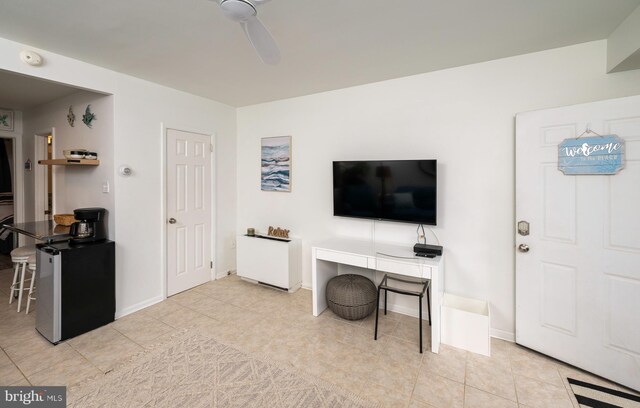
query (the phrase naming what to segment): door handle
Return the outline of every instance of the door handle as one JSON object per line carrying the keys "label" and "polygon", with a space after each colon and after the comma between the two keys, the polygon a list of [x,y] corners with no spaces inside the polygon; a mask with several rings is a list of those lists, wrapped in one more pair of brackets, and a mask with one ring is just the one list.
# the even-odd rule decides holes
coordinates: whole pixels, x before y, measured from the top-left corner
{"label": "door handle", "polygon": [[530,248],[527,244],[521,244],[518,246],[518,250],[521,252],[525,253],[529,252]]}
{"label": "door handle", "polygon": [[169,218],[169,221],[168,219],[169,224],[174,224],[178,221],[174,218]]}

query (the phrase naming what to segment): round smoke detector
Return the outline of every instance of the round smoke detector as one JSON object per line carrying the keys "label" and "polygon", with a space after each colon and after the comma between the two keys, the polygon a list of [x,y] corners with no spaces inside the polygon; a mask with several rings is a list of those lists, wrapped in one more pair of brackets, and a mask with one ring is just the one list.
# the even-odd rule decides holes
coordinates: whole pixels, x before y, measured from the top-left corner
{"label": "round smoke detector", "polygon": [[25,50],[24,50],[20,52],[20,57],[22,61],[30,65],[34,66],[38,66],[42,65],[43,61],[42,57],[37,53],[33,51]]}

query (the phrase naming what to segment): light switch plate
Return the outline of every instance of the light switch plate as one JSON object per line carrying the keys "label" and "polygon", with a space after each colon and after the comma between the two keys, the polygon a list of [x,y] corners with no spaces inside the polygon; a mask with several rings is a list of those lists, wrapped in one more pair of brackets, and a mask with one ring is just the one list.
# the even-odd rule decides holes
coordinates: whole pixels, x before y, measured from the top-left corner
{"label": "light switch plate", "polygon": [[107,181],[102,184],[102,192],[105,193],[109,193],[110,191],[110,189],[109,182]]}

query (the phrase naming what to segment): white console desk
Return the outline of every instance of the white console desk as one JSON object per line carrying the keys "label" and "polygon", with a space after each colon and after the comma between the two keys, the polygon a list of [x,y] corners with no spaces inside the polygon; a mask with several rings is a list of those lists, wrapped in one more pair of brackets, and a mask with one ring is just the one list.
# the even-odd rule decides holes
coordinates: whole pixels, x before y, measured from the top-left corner
{"label": "white console desk", "polygon": [[334,238],[312,247],[312,282],[313,312],[314,316],[318,316],[327,308],[326,297],[326,284],[333,277],[338,275],[338,264],[349,265],[387,273],[431,280],[431,328],[432,352],[438,353],[441,335],[440,328],[440,308],[444,290],[444,267],[442,257],[428,258],[415,257],[410,245],[404,246],[377,243],[374,245],[371,241],[367,241],[344,238]]}

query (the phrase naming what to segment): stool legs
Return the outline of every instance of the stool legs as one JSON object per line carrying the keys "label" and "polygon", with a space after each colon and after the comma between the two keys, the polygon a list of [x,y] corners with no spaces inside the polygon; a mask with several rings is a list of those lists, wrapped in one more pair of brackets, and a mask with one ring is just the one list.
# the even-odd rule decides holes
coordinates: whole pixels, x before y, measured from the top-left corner
{"label": "stool legs", "polygon": [[[378,324],[379,308],[380,292],[380,288],[379,286],[377,290],[376,309],[375,329],[374,332],[374,340],[377,340]],[[386,295],[385,298],[386,300]]]}
{"label": "stool legs", "polygon": [[431,326],[431,320],[430,303],[430,284],[426,291],[427,300],[428,310],[429,326]]}
{"label": "stool legs", "polygon": [[388,293],[386,289],[384,291],[384,314],[387,315],[387,293]]}
{"label": "stool legs", "polygon": [[30,271],[32,272],[30,286],[27,298],[26,313],[27,314],[29,313],[30,305],[31,301],[36,299],[33,296],[34,284],[35,280],[36,272],[35,270]]}
{"label": "stool legs", "polygon": [[[384,289],[384,308],[385,316],[387,313],[387,296],[389,291],[399,294],[414,296],[418,297],[419,305],[419,339],[420,353],[423,354],[423,312],[422,308],[423,298],[426,291],[427,300],[429,324],[431,327],[430,289],[430,280],[409,280],[395,277],[391,277],[385,274],[378,286],[377,293],[377,304],[374,340],[377,340],[379,313],[380,291]],[[408,284],[419,285],[420,289],[419,291],[407,288],[395,287],[391,285],[388,285],[388,281],[396,281]]]}
{"label": "stool legs", "polygon": [[420,347],[420,353],[423,353],[423,339],[422,320],[422,297],[420,294],[419,299],[419,327]]}
{"label": "stool legs", "polygon": [[15,263],[15,270],[13,279],[10,292],[9,300],[9,304],[13,303],[14,298],[14,294],[17,289],[16,290],[16,285],[18,285],[18,279],[19,275],[20,263]]}
{"label": "stool legs", "polygon": [[17,309],[18,313],[20,312],[21,308],[21,304],[23,293],[25,276],[27,263],[25,261],[22,265],[21,275],[20,282],[18,300],[18,305]]}

